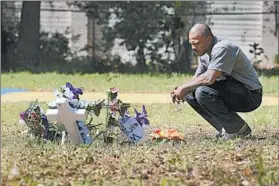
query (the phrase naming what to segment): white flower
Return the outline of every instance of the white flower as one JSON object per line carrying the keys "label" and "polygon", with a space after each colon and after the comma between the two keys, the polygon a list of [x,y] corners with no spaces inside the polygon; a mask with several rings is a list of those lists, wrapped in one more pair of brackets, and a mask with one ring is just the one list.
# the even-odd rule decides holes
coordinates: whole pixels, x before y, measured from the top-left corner
{"label": "white flower", "polygon": [[64,90],[66,91],[62,94],[67,98],[68,98],[72,99],[74,96],[74,94],[70,91],[69,87],[68,89],[66,86]]}
{"label": "white flower", "polygon": [[22,126],[26,125],[26,123],[23,119],[19,119],[19,124]]}

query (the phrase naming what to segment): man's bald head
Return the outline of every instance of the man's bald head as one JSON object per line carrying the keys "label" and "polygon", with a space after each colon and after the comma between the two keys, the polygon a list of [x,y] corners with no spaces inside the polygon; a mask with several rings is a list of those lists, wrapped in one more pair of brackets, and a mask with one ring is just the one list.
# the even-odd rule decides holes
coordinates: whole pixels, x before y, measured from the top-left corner
{"label": "man's bald head", "polygon": [[189,41],[192,46],[192,48],[194,51],[196,55],[201,56],[205,54],[209,50],[214,37],[209,26],[205,24],[203,24],[197,23],[199,24],[195,24],[190,30],[189,35]]}
{"label": "man's bald head", "polygon": [[202,36],[208,37],[209,36],[213,36],[212,32],[209,26],[206,24],[196,23],[198,24],[196,24],[190,29],[190,33],[194,33],[199,34]]}

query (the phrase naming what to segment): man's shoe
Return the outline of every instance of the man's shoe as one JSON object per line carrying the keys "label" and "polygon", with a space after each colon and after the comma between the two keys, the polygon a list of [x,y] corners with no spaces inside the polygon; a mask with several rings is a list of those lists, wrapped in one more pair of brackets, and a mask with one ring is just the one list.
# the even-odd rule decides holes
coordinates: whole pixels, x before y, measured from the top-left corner
{"label": "man's shoe", "polygon": [[225,135],[226,133],[225,129],[223,128],[214,136],[218,139]]}
{"label": "man's shoe", "polygon": [[250,134],[252,131],[250,127],[249,128],[248,124],[245,123],[243,126],[238,132],[234,133],[225,133],[220,139],[224,141],[226,141],[232,139],[238,138],[242,138],[250,136]]}

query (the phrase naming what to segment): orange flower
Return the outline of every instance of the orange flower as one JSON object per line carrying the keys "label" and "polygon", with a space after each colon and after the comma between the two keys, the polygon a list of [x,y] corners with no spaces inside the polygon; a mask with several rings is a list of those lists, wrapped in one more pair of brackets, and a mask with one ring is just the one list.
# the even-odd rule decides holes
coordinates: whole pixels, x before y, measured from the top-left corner
{"label": "orange flower", "polygon": [[156,139],[160,139],[177,140],[184,140],[184,135],[176,130],[174,129],[166,129],[160,130],[162,129],[156,129],[155,131],[150,134],[150,135],[154,141],[155,138]]}

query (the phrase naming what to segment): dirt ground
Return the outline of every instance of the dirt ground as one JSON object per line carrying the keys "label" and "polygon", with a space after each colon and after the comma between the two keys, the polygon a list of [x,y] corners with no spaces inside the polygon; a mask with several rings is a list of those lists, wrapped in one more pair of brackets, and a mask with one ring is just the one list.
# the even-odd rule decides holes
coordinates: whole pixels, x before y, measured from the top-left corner
{"label": "dirt ground", "polygon": [[[123,101],[129,103],[141,103],[139,104],[146,103],[171,103],[171,99],[169,94],[145,93],[120,93],[119,98]],[[54,100],[55,96],[54,97],[54,92],[16,92],[14,93],[10,93],[2,95],[1,96],[1,102],[9,102],[28,101],[32,101],[37,99],[40,101],[49,101]],[[106,97],[106,93],[87,92],[83,92],[85,93],[80,97],[82,101],[83,100],[90,100],[105,99]],[[278,105],[279,103],[279,96],[264,96],[262,105]]]}

